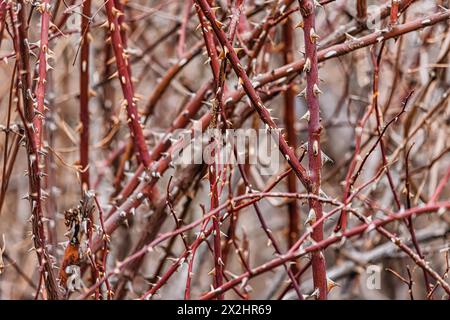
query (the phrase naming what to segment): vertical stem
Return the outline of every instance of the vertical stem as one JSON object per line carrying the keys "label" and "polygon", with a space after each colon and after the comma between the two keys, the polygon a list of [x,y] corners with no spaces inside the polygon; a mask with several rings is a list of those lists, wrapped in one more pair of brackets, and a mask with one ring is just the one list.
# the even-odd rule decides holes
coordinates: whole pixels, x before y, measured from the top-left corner
{"label": "vertical stem", "polygon": [[399,7],[400,1],[398,0],[391,0],[390,20],[390,25],[391,27],[395,25],[397,22],[398,15],[399,11]]}
{"label": "vertical stem", "polygon": [[113,1],[106,0],[105,5],[108,18],[111,41],[116,60],[118,74],[124,97],[124,105],[126,106],[128,117],[128,122],[131,135],[134,140],[137,147],[139,159],[146,168],[150,165],[151,161],[143,132],[139,118],[132,80],[128,70],[129,61],[128,54],[124,48],[120,33],[122,26],[119,24],[118,19],[123,13],[115,7]]}
{"label": "vertical stem", "polygon": [[[11,115],[13,99],[13,96],[19,94],[14,90],[14,86],[16,83],[16,71],[17,61],[13,71],[10,86],[8,104],[8,108],[6,122],[6,128],[4,144],[3,161],[2,173],[1,177],[0,202],[0,216],[6,195],[7,190],[14,162],[18,151],[19,145],[18,141],[15,140],[10,152],[9,149],[9,139],[10,135],[9,131],[11,122]],[[8,162],[8,158],[12,156],[11,162]],[[4,19],[6,19],[6,11],[4,14]]]}
{"label": "vertical stem", "polygon": [[[220,219],[220,212],[212,217],[213,221],[214,235],[214,288],[222,287],[223,281],[223,263],[221,251],[221,242]],[[210,210],[213,210],[219,206],[218,189],[218,185],[219,177],[216,170],[220,165],[214,161],[208,168],[210,188]],[[212,157],[216,158],[216,147],[218,144],[216,140],[213,137],[210,142],[213,147]],[[223,300],[223,294],[217,296],[218,300]]]}
{"label": "vertical stem", "polygon": [[[369,105],[365,113],[362,118],[358,121],[358,125],[355,129],[355,146],[353,156],[349,165],[348,171],[346,175],[345,182],[344,196],[343,201],[346,206],[356,179],[352,178],[358,161],[358,157],[360,153],[362,141],[363,129],[370,116],[373,111],[373,106]],[[344,231],[347,229],[348,214],[344,208],[341,213],[339,220],[333,232]]]}
{"label": "vertical stem", "polygon": [[44,103],[47,70],[51,67],[48,64],[48,59],[51,55],[48,46],[49,30],[51,10],[50,0],[44,0],[38,5],[37,9],[41,14],[41,26],[40,41],[38,74],[36,90],[35,92],[36,98],[36,105],[34,105],[35,110],[34,111],[36,114],[33,121],[35,133],[37,138],[36,143],[37,150],[40,151],[42,146],[42,127],[45,108]]}
{"label": "vertical stem", "polygon": [[82,189],[86,190],[90,188],[89,175],[89,94],[90,96],[89,87],[89,62],[90,36],[89,34],[90,30],[89,26],[90,22],[89,18],[91,13],[91,0],[86,0],[83,4],[81,23],[81,33],[82,33],[80,57],[80,120],[81,124],[80,137],[80,164],[82,169],[81,178]]}
{"label": "vertical stem", "polygon": [[[308,127],[308,148],[309,170],[309,176],[311,187],[309,191],[315,195],[319,195],[321,184],[321,168],[322,164],[321,157],[320,138],[321,132],[320,115],[320,111],[318,95],[320,94],[318,74],[318,67],[317,48],[316,44],[318,36],[315,30],[315,5],[313,1],[309,0],[299,0],[300,9],[303,20],[304,29],[305,57],[306,61],[305,66],[307,84],[306,91],[306,101],[310,116]],[[322,251],[317,251],[312,254],[312,266],[314,287],[319,290],[319,299],[327,299],[327,282],[326,275],[325,258]],[[311,198],[309,201],[310,212],[318,221],[322,216],[322,203],[316,199]],[[314,241],[319,242],[323,240],[323,225],[322,223],[317,226],[312,233],[312,237]]]}
{"label": "vertical stem", "polygon": [[[48,243],[52,246],[49,250],[50,254],[56,255],[58,247],[58,233],[56,221],[56,217],[58,209],[57,193],[53,192],[55,186],[57,186],[57,176],[51,174],[56,167],[55,158],[54,153],[47,153],[42,162],[42,169],[46,174],[42,179],[42,185],[44,189],[49,191],[49,195],[44,204],[44,216],[51,222],[47,224]],[[45,115],[45,129],[43,133],[43,138],[47,146],[54,147],[57,134],[54,129],[55,125],[55,119],[57,112],[54,108],[49,108]],[[48,82],[47,97],[48,103],[51,107],[55,102],[55,93],[54,95],[55,80],[53,74],[49,73],[47,76]]]}
{"label": "vertical stem", "polygon": [[363,23],[366,21],[367,17],[367,0],[357,0],[356,6],[357,12],[357,20],[359,23]]}
{"label": "vertical stem", "polygon": [[210,25],[208,25],[207,21],[204,15],[199,6],[195,6],[200,23],[205,44],[209,59],[209,62],[215,82],[218,83],[219,81],[220,63],[218,57],[218,55]]}
{"label": "vertical stem", "polygon": [[[296,94],[292,87],[291,87],[284,93],[285,107],[285,111],[284,116],[287,135],[287,139],[292,148],[295,150],[297,149],[296,134],[294,125],[295,123],[295,96]],[[299,237],[299,231],[300,217],[297,205],[297,201],[294,199],[288,203],[289,217],[288,245],[290,247],[296,242]],[[293,26],[292,21],[289,17],[283,26],[284,52],[284,64],[288,64],[293,62]],[[295,174],[291,173],[288,177],[288,192],[293,193],[297,193],[297,181]],[[297,270],[297,268],[293,268],[294,274]],[[294,264],[293,267],[297,267]]]}
{"label": "vertical stem", "polygon": [[[406,151],[405,158],[405,178],[406,200],[406,209],[408,210],[412,208],[411,204],[411,200],[409,166],[409,155],[413,145]],[[414,221],[412,217],[407,217],[407,226],[409,230],[411,237],[411,241],[418,255],[421,259],[425,258],[421,251],[420,245],[417,240],[416,233],[414,227]],[[429,280],[427,270],[423,269],[425,288],[427,295],[431,290],[430,282]]]}
{"label": "vertical stem", "polygon": [[179,37],[177,49],[177,54],[180,59],[183,55],[186,45],[186,33],[187,25],[189,21],[190,14],[192,6],[192,0],[185,0],[185,3],[183,9],[183,17],[180,29],[179,30]]}
{"label": "vertical stem", "polygon": [[[18,106],[17,110],[24,124],[27,141],[28,168],[29,184],[29,193],[28,198],[30,202],[31,212],[31,219],[34,248],[38,259],[40,275],[39,280],[39,284],[43,279],[46,289],[48,298],[53,300],[59,299],[60,294],[57,282],[53,272],[52,260],[47,250],[46,239],[43,222],[43,211],[42,200],[43,196],[41,188],[41,172],[38,160],[39,152],[37,141],[39,137],[33,125],[33,121],[36,115],[33,105],[34,104],[31,92],[31,85],[28,41],[27,30],[27,22],[25,8],[23,1],[18,2],[19,9],[17,14],[9,7],[9,12],[12,18],[13,27],[14,47],[16,54],[17,62],[17,73],[19,77],[19,84],[22,94],[23,107],[24,111]],[[40,290],[40,284],[37,289]]]}
{"label": "vertical stem", "polygon": [[6,23],[6,18],[8,6],[8,2],[2,0],[0,4],[0,48],[2,41]]}
{"label": "vertical stem", "polygon": [[[124,2],[129,0],[114,0],[114,7],[118,10],[117,19],[118,24],[120,27],[120,33],[122,44],[123,49],[125,52],[128,48],[128,38],[127,31],[129,27],[128,26],[125,19],[125,7]],[[131,68],[131,67],[130,63],[127,63],[127,68],[130,78],[132,77]]]}
{"label": "vertical stem", "polygon": [[375,46],[371,54],[372,62],[374,66],[373,85],[372,104],[375,111],[375,114],[377,126],[376,130],[380,138],[380,142],[379,140],[383,164],[386,168],[386,175],[388,179],[389,185],[392,191],[393,196],[398,209],[402,208],[401,207],[400,199],[396,191],[392,176],[389,169],[385,146],[384,141],[382,138],[382,133],[383,115],[379,107],[378,102],[378,98],[380,93],[379,89],[380,71],[380,66],[382,55],[384,48],[385,42],[382,43],[378,56],[375,55]]}

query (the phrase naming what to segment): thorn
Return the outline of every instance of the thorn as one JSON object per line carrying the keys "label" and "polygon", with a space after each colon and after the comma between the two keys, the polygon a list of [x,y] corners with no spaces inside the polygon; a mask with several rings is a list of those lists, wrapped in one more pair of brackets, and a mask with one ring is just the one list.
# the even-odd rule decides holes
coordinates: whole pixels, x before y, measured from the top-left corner
{"label": "thorn", "polygon": [[221,21],[220,23],[220,21],[216,19],[215,22],[216,26],[221,29],[222,29],[223,25]]}
{"label": "thorn", "polygon": [[347,40],[351,40],[352,41],[357,40],[357,38],[348,33],[345,33],[345,36]]}
{"label": "thorn", "polygon": [[243,49],[244,48],[236,47],[238,48],[233,48],[234,52],[238,55]]}
{"label": "thorn", "polygon": [[124,15],[121,11],[114,7],[113,6],[112,12],[114,16],[119,17]]}
{"label": "thorn", "polygon": [[309,212],[306,220],[304,224],[305,225],[309,224],[310,225],[312,226],[317,220],[317,218],[315,210],[312,207]]}
{"label": "thorn", "polygon": [[229,52],[228,48],[226,47],[225,46],[219,55],[219,57],[217,57],[221,60],[224,60],[227,56]]}
{"label": "thorn", "polygon": [[316,43],[317,39],[319,39],[319,35],[316,33],[314,28],[311,28],[310,33],[310,39],[311,43]]}
{"label": "thorn", "polygon": [[314,156],[317,156],[319,151],[319,145],[317,140],[316,139],[313,143],[313,152]]}
{"label": "thorn", "polygon": [[319,298],[319,294],[320,292],[319,288],[315,288],[315,289],[309,296],[309,297],[313,297],[317,299]]}
{"label": "thorn", "polygon": [[325,163],[329,162],[330,164],[334,164],[334,160],[325,153],[322,150],[321,153],[322,167]]}
{"label": "thorn", "polygon": [[299,119],[302,120],[306,120],[308,123],[310,120],[310,112],[309,110]]}
{"label": "thorn", "polygon": [[340,287],[340,285],[332,280],[333,279],[327,278],[327,292],[329,293],[332,289],[336,287]]}
{"label": "thorn", "polygon": [[110,77],[109,75],[108,80],[110,80],[116,77],[118,77],[118,73],[119,74],[117,70],[116,72],[114,72]]}
{"label": "thorn", "polygon": [[296,96],[306,98],[306,94],[307,96],[306,92],[306,88],[304,89]]}
{"label": "thorn", "polygon": [[217,11],[219,8],[220,10],[220,6],[215,6],[217,7],[211,7],[211,11],[212,11],[215,16]]}
{"label": "thorn", "polygon": [[315,96],[319,96],[317,95],[322,94],[322,92],[318,86],[317,84],[314,84],[313,88],[313,92]]}
{"label": "thorn", "polygon": [[300,28],[304,28],[304,22],[302,19],[301,21],[297,23],[294,27],[296,29]]}
{"label": "thorn", "polygon": [[310,73],[311,66],[311,62],[310,58],[306,58],[303,68],[303,71],[308,73],[309,71]]}

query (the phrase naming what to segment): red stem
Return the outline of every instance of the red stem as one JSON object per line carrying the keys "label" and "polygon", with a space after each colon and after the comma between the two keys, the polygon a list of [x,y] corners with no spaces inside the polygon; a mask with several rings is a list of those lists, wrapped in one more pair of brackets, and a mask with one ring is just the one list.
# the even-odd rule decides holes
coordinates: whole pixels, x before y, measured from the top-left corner
{"label": "red stem", "polygon": [[[295,151],[297,148],[297,140],[295,128],[295,119],[296,115],[295,110],[295,100],[296,92],[292,87],[286,91],[284,96],[285,102],[285,111],[284,116],[287,135],[287,140]],[[298,204],[295,200],[288,203],[289,217],[288,246],[292,246],[296,242],[299,236],[300,215],[298,208]],[[292,21],[289,17],[283,26],[284,42],[284,63],[288,64],[293,62],[293,26]],[[288,191],[292,193],[297,193],[297,180],[294,174],[290,174],[288,177]],[[294,273],[296,273],[297,269],[293,268]]]}
{"label": "red stem", "polygon": [[37,138],[36,143],[37,150],[41,150],[42,146],[43,129],[42,125],[44,117],[45,107],[44,103],[47,71],[50,67],[47,60],[51,57],[51,52],[48,47],[49,43],[49,28],[51,11],[50,0],[43,0],[38,6],[37,10],[41,13],[41,21],[40,44],[39,55],[38,59],[39,63],[38,72],[37,84],[35,93],[36,97],[36,102],[35,109],[36,115],[33,120],[35,133]]}
{"label": "red stem", "polygon": [[186,33],[187,25],[189,21],[190,12],[192,7],[192,0],[186,0],[183,9],[183,18],[180,29],[179,30],[179,38],[178,42],[177,51],[178,57],[180,57],[181,58],[184,52],[186,45]]}
{"label": "red stem", "polygon": [[[13,43],[18,62],[16,65],[18,69],[17,73],[20,77],[22,93],[22,99],[24,106],[24,111],[22,111],[19,104],[17,110],[24,125],[27,142],[28,165],[29,187],[29,193],[28,197],[31,209],[31,220],[34,248],[36,252],[38,260],[40,273],[39,278],[39,282],[43,281],[46,287],[47,295],[49,299],[56,300],[60,298],[60,291],[55,277],[53,272],[52,261],[47,250],[47,244],[43,222],[42,200],[43,196],[41,186],[41,173],[38,159],[40,154],[37,146],[39,138],[34,129],[33,122],[35,116],[35,112],[31,95],[31,86],[29,56],[29,50],[26,44],[28,42],[27,31],[27,20],[26,20],[24,3],[20,0],[20,9],[17,15],[10,7],[9,10],[13,23]],[[40,290],[40,284],[37,289]]]}
{"label": "red stem", "polygon": [[395,25],[397,22],[399,11],[399,5],[400,0],[391,0],[390,19],[390,25],[391,27]]}
{"label": "red stem", "polygon": [[137,99],[134,95],[134,90],[132,80],[128,70],[129,61],[128,56],[124,48],[121,36],[122,27],[119,23],[118,19],[120,15],[124,15],[114,5],[113,1],[107,0],[105,2],[105,6],[108,18],[110,35],[117,66],[118,75],[124,97],[124,104],[126,108],[128,116],[128,123],[130,128],[130,132],[138,151],[139,159],[145,167],[149,167],[151,161],[147,146],[140,121],[136,103]]}
{"label": "red stem", "polygon": [[[317,34],[315,30],[315,5],[313,1],[309,0],[299,0],[300,9],[303,19],[303,28],[305,48],[305,59],[310,62],[305,64],[306,78],[307,83],[306,92],[306,101],[309,112],[308,131],[308,148],[309,170],[309,177],[311,184],[311,192],[315,195],[319,195],[321,184],[321,170],[322,164],[320,142],[321,129],[320,118],[320,109],[318,96],[320,94],[318,74],[317,41]],[[327,282],[325,260],[323,253],[319,251],[312,254],[312,264],[314,287],[319,290],[319,299],[327,299]],[[318,221],[322,216],[322,206],[321,202],[314,199],[309,199],[310,211]],[[314,241],[319,242],[323,240],[323,225],[319,225],[312,233],[312,237]]]}
{"label": "red stem", "polygon": [[80,54],[80,121],[81,125],[80,134],[80,160],[81,172],[80,174],[81,178],[82,190],[87,190],[90,188],[89,173],[89,99],[90,94],[89,83],[89,71],[90,61],[89,56],[90,46],[89,41],[90,43],[90,22],[89,18],[91,13],[91,0],[86,0],[83,4],[83,15],[81,19],[81,30],[82,36]]}
{"label": "red stem", "polygon": [[357,12],[357,21],[361,23],[365,22],[367,18],[367,0],[357,0],[356,6]]}

